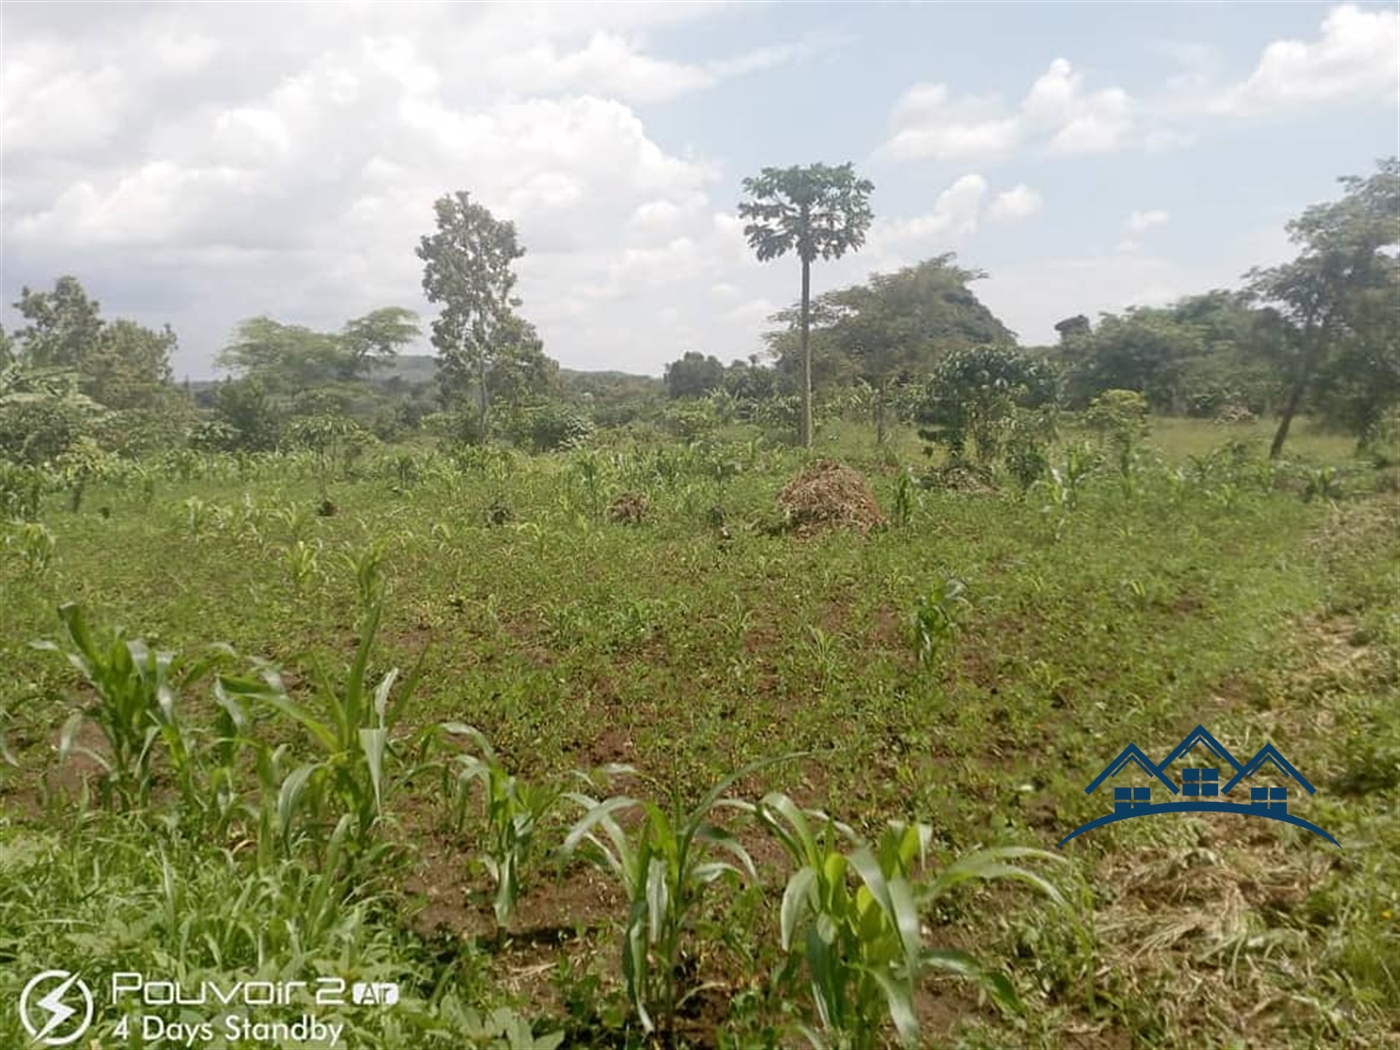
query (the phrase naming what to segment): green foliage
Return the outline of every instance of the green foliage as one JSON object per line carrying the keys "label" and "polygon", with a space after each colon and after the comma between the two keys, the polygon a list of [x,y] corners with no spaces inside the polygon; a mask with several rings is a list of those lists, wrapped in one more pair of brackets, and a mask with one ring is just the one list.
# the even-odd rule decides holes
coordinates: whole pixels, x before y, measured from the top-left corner
{"label": "green foliage", "polygon": [[40,522],[17,520],[9,523],[4,536],[3,549],[18,556],[30,574],[39,575],[47,571],[54,560],[57,544],[54,534]]}
{"label": "green foliage", "polygon": [[1120,472],[1128,474],[1133,455],[1148,431],[1148,404],[1142,394],[1129,390],[1113,389],[1106,391],[1092,401],[1084,416],[1085,424],[1098,433],[1119,466]]}
{"label": "green foliage", "polygon": [[588,416],[574,408],[558,401],[548,401],[542,403],[518,408],[510,413],[506,428],[507,436],[515,443],[537,453],[572,450],[584,446],[596,431]]}
{"label": "green foliage", "polygon": [[1043,851],[1024,849],[985,850],[967,856],[924,883],[918,879],[933,832],[927,825],[892,822],[872,847],[850,828],[821,813],[801,810],[786,794],[770,793],[749,809],[777,839],[795,865],[782,897],[779,926],[781,945],[789,960],[782,976],[789,981],[805,968],[816,1019],[826,1038],[806,1028],[807,1039],[819,1049],[834,1038],[847,1047],[875,1046],[886,1020],[892,1024],[902,1041],[910,1045],[920,1036],[914,996],[920,977],[931,971],[943,971],[980,982],[1005,1006],[1018,1010],[1021,1004],[1010,982],[999,972],[984,969],[973,957],[959,950],[926,948],[921,912],[966,880],[1012,879],[1030,884],[1056,902],[1063,902],[1057,890],[1040,876],[1006,861],[1025,858],[1059,860]]}
{"label": "green foliage", "polygon": [[1393,156],[1378,163],[1378,171],[1367,179],[1351,176],[1340,180],[1346,191],[1340,200],[1312,206],[1288,225],[1289,237],[1303,248],[1297,260],[1273,268],[1251,270],[1249,291],[1256,302],[1274,307],[1283,323],[1271,345],[1270,360],[1288,391],[1270,456],[1280,455],[1293,418],[1316,389],[1318,406],[1332,423],[1360,437],[1393,405],[1400,402],[1400,347],[1394,322],[1394,304],[1400,291],[1400,262],[1394,251],[1400,244],[1400,161]]}
{"label": "green foliage", "polygon": [[435,201],[436,233],[422,238],[416,254],[424,263],[423,291],[430,302],[441,306],[440,314],[432,323],[432,341],[439,354],[439,380],[445,401],[452,405],[475,392],[482,436],[490,436],[489,409],[493,396],[518,405],[526,395],[549,393],[557,380],[557,365],[544,355],[542,344],[533,326],[513,312],[520,302],[512,294],[517,279],[512,267],[526,253],[517,241],[514,223],[497,219],[464,190]]}
{"label": "green foliage", "polygon": [[977,460],[985,464],[997,460],[1020,409],[1034,409],[1053,404],[1056,396],[1055,378],[1047,365],[1010,346],[985,345],[956,350],[943,359],[927,382],[916,412],[920,436],[931,443],[945,446],[955,462],[962,460],[971,444]]}
{"label": "green foliage", "polygon": [[479,852],[480,861],[496,886],[493,910],[499,928],[503,930],[509,926],[533,858],[537,830],[565,795],[563,783],[530,784],[507,772],[492,744],[479,730],[461,723],[447,723],[442,727],[447,733],[467,738],[480,753],[456,755],[453,761],[458,770],[454,805],[455,824],[459,831],[464,820],[471,785],[476,782],[481,786],[487,829],[487,840]]}
{"label": "green foliage", "polygon": [[[733,833],[712,822],[711,815],[726,791],[737,781],[780,759],[753,763],[720,780],[688,811],[674,797],[668,811],[652,802],[621,796],[599,801],[581,792],[566,795],[586,810],[570,830],[561,849],[566,856],[577,851],[619,881],[630,907],[624,933],[622,967],[629,1002],[646,1032],[673,1030],[676,1012],[683,1002],[679,971],[687,929],[707,887],[721,878],[757,877],[753,860]],[[640,809],[641,820],[630,837],[618,820],[620,813]],[[738,864],[716,858],[716,851],[726,852]]]}
{"label": "green foliage", "polygon": [[939,577],[933,588],[917,600],[911,620],[911,633],[916,656],[921,667],[929,667],[952,642],[961,629],[963,619],[973,606],[966,595],[966,584],[959,578],[952,576]]}
{"label": "green foliage", "polygon": [[[155,778],[153,745],[160,740],[187,801],[198,799],[188,732],[179,709],[178,693],[206,676],[226,653],[217,647],[210,658],[183,662],[173,652],[153,651],[143,640],[124,640],[118,631],[105,645],[93,637],[80,606],[69,602],[58,609],[70,646],[65,653],[70,663],[80,672],[96,696],[85,708],[74,713],[63,726],[59,748],[60,760],[72,753],[80,753],[102,768],[101,791],[104,802],[126,808],[147,805]],[[105,755],[78,743],[79,731],[86,720],[98,728],[108,748]],[[35,648],[64,652],[53,642],[37,642]]]}
{"label": "green foliage", "polygon": [[367,610],[360,631],[360,643],[340,687],[323,674],[316,709],[296,702],[279,689],[225,679],[225,691],[259,700],[303,726],[320,758],[297,767],[280,785],[277,806],[284,839],[290,835],[295,817],[300,813],[302,828],[313,834],[334,828],[354,851],[355,858],[367,863],[376,855],[374,845],[390,781],[390,760],[396,756],[390,736],[419,683],[422,661],[393,695],[400,671],[393,667],[374,684],[368,666],[382,615],[382,605],[376,602]]}
{"label": "green foliage", "polygon": [[682,358],[667,365],[664,374],[664,380],[667,396],[672,399],[703,397],[722,387],[725,379],[725,369],[723,364],[713,356],[706,356],[694,351],[684,353]]}
{"label": "green foliage", "polygon": [[798,441],[810,448],[814,441],[812,360],[809,343],[810,265],[818,259],[837,259],[862,247],[874,215],[868,203],[874,184],[856,176],[852,163],[838,166],[815,164],[804,167],[764,168],[759,176],[746,178],[741,186],[749,199],[739,204],[738,216],[749,221],[743,231],[760,262],[794,252],[802,262],[802,277],[799,329],[803,379],[799,387],[803,406]]}

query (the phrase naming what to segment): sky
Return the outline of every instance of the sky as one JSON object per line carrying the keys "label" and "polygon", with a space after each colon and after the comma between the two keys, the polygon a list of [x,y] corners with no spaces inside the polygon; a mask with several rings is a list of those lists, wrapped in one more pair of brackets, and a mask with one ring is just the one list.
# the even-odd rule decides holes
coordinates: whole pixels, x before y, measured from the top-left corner
{"label": "sky", "polygon": [[689,349],[731,360],[761,351],[768,315],[797,299],[801,269],[793,257],[757,263],[736,214],[744,180],[766,166],[851,162],[874,183],[874,223],[860,252],[813,267],[813,294],[952,251],[962,265],[986,272],[975,292],[1026,344],[1053,343],[1055,321],[1237,285],[1246,270],[1293,257],[1284,225],[1309,205],[1337,197],[1339,176],[1370,174],[1379,158],[1400,152],[1400,5],[1308,3],[1087,4],[728,3],[528,4],[366,3],[80,4],[3,2],[0,17],[0,318],[11,329],[21,286],[49,287],[60,274],[75,274],[107,315],[177,330],[176,377],[208,378],[239,320],[260,315],[324,330],[388,304],[410,307],[429,320],[415,247],[433,228],[433,200],[461,189],[515,225],[526,254],[519,264],[521,308],[562,366],[656,374]]}

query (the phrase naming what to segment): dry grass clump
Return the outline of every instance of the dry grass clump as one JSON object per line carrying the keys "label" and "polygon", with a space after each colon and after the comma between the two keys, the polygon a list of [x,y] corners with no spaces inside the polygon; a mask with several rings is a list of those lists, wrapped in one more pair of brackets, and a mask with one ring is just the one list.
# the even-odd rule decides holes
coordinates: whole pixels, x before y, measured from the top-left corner
{"label": "dry grass clump", "polygon": [[646,520],[649,509],[649,503],[645,494],[633,491],[627,491],[618,495],[608,507],[606,513],[609,521],[625,524],[640,524]]}
{"label": "dry grass clump", "polygon": [[830,528],[852,528],[864,534],[887,523],[868,483],[859,472],[830,460],[819,460],[809,466],[786,484],[778,498],[785,513],[787,527],[801,536]]}

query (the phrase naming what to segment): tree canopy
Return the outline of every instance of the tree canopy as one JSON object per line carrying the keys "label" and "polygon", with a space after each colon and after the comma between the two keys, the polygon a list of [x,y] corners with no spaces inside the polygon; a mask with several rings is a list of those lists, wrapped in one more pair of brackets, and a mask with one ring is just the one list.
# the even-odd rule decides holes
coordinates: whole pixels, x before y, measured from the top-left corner
{"label": "tree canopy", "polygon": [[857,176],[851,163],[835,166],[815,164],[804,167],[764,168],[758,177],[745,178],[742,186],[749,199],[739,203],[738,216],[750,220],[744,227],[745,236],[761,262],[795,252],[801,261],[802,275],[799,321],[799,345],[802,364],[800,442],[809,448],[813,440],[812,407],[812,357],[809,344],[810,266],[816,259],[834,259],[862,247],[874,215],[868,202],[874,184]]}

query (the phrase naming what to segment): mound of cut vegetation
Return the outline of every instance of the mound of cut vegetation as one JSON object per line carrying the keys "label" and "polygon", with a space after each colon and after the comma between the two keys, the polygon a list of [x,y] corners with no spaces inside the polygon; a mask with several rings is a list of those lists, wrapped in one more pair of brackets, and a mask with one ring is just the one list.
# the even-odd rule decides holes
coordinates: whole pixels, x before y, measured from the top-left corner
{"label": "mound of cut vegetation", "polygon": [[858,471],[831,460],[819,460],[806,468],[786,484],[777,498],[784,511],[787,527],[802,536],[829,528],[852,528],[864,533],[884,525],[885,521],[868,482]]}

